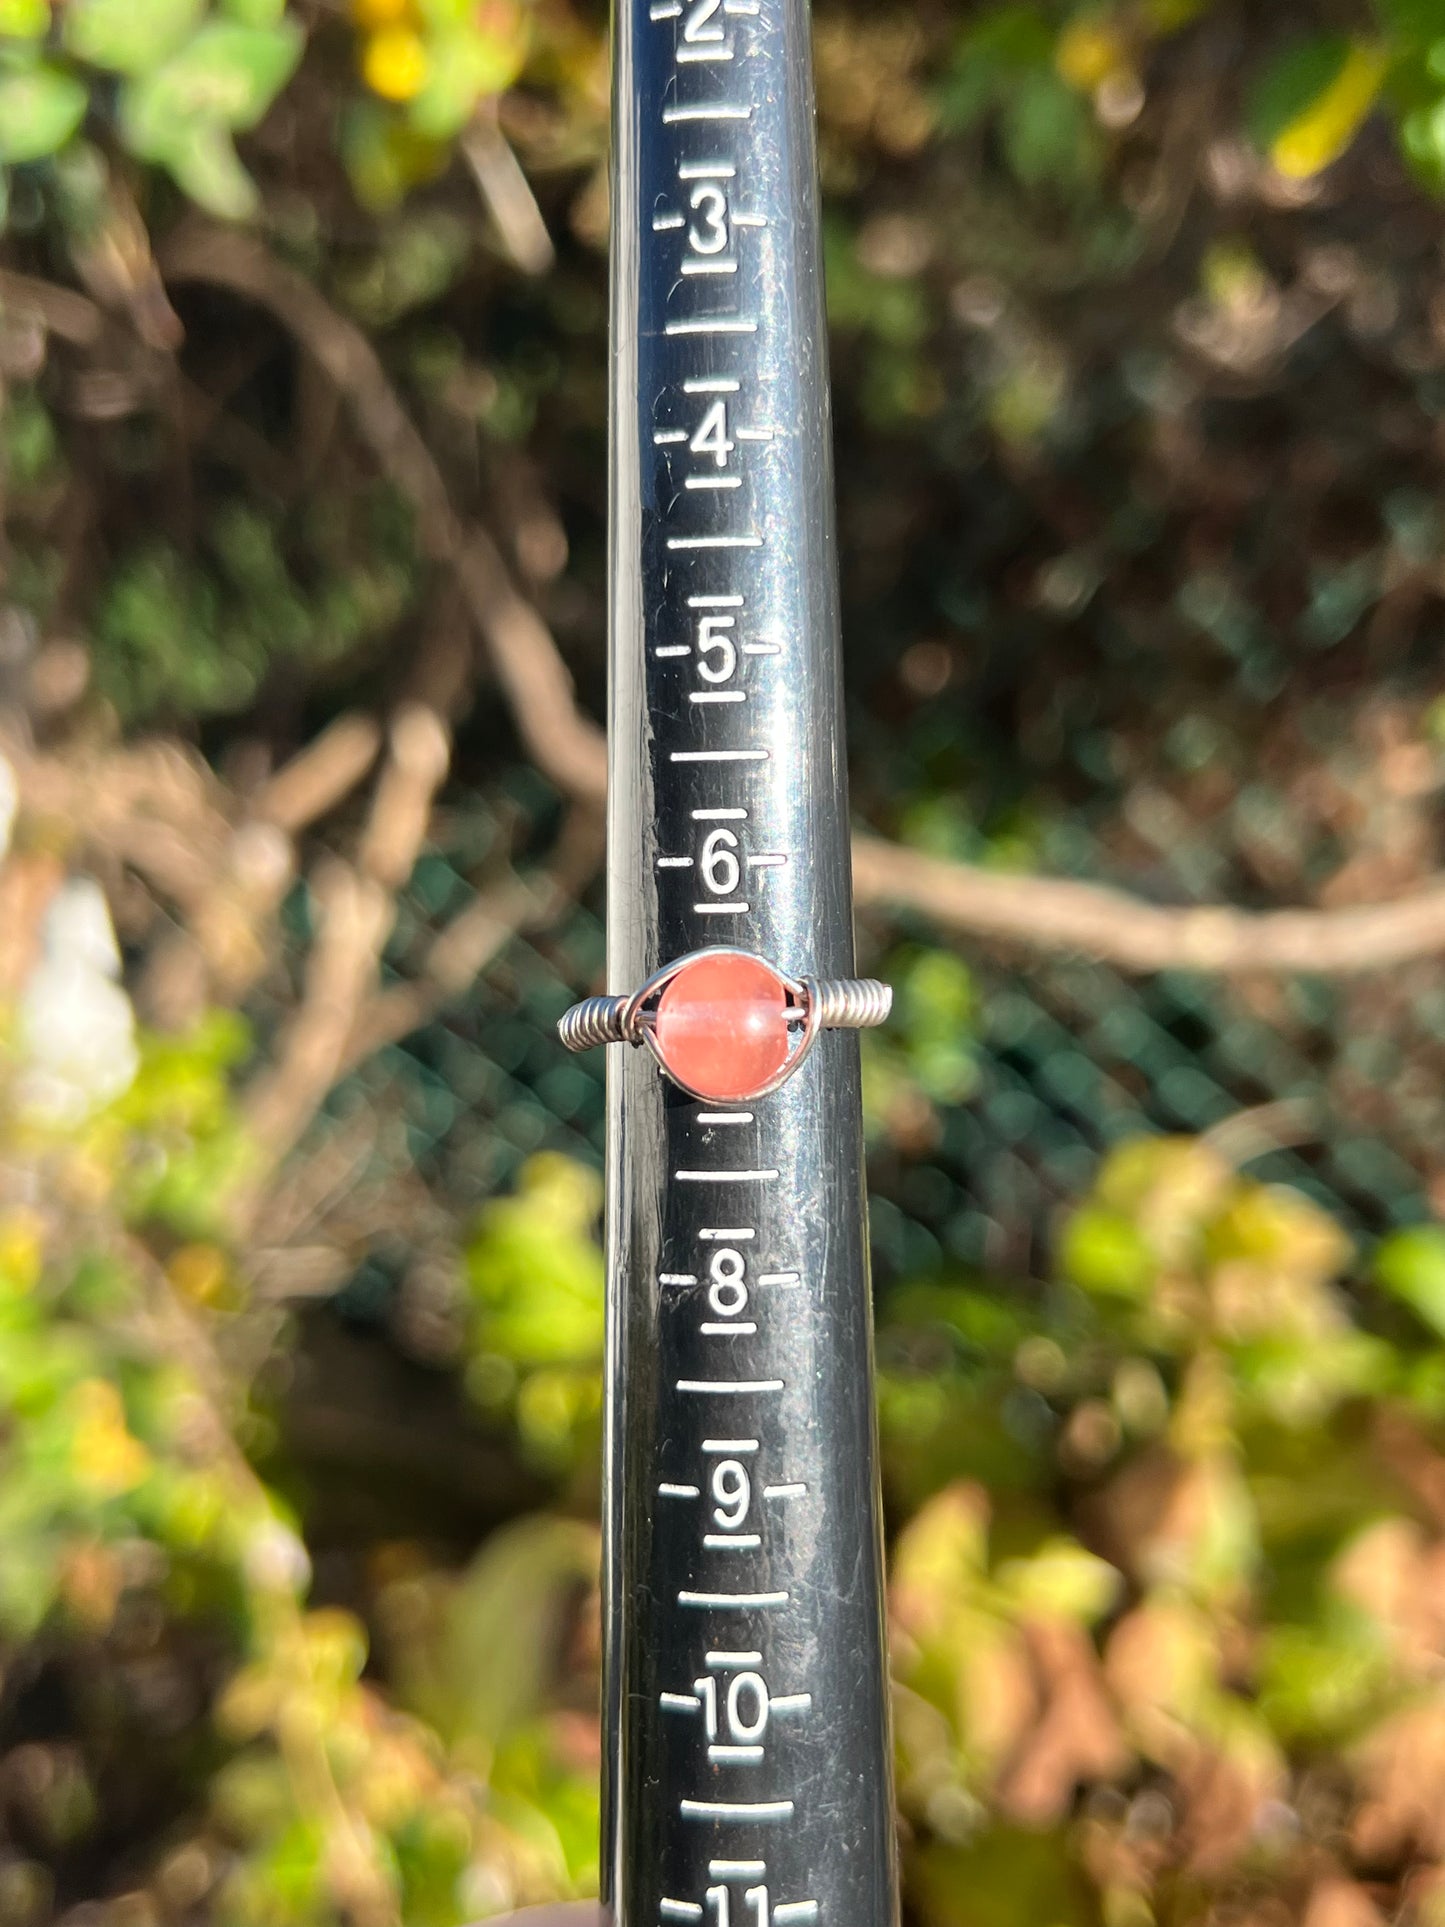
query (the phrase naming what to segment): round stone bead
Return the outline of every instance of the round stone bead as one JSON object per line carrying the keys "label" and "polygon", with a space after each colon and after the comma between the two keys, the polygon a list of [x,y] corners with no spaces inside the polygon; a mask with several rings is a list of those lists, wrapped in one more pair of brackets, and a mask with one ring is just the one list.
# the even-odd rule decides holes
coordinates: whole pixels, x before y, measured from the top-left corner
{"label": "round stone bead", "polygon": [[653,1043],[666,1071],[689,1090],[710,1102],[733,1103],[761,1094],[786,1065],[790,1052],[787,991],[777,974],[762,960],[739,952],[697,958],[680,969],[663,990],[654,1016]]}

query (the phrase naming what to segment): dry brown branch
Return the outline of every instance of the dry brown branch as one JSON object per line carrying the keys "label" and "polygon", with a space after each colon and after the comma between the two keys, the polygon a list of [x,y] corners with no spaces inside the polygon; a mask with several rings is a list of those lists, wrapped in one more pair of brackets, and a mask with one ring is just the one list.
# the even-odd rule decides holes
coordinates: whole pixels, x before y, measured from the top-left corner
{"label": "dry brown branch", "polygon": [[176,744],[153,740],[122,749],[78,744],[66,754],[33,751],[19,728],[0,726],[0,747],[15,769],[23,808],[33,817],[53,819],[89,847],[134,868],[179,904],[192,904],[211,887],[232,827],[222,810],[217,782],[202,762]]}
{"label": "dry brown branch", "polygon": [[424,843],[434,797],[449,768],[450,738],[438,715],[421,704],[407,704],[397,715],[390,730],[390,754],[381,774],[357,858],[364,872],[393,893],[406,883]]}
{"label": "dry brown branch", "polygon": [[335,720],[268,779],[252,800],[253,813],[293,836],[329,812],[364,779],[375,761],[382,743],[381,729],[372,717],[348,712]]}
{"label": "dry brown branch", "polygon": [[396,1042],[416,1030],[461,996],[516,935],[543,930],[555,923],[595,875],[604,856],[600,824],[594,811],[578,806],[567,820],[546,873],[536,880],[525,880],[508,871],[476,895],[472,903],[433,938],[417,979],[379,994],[360,1015],[348,1051],[348,1063],[359,1064],[388,1043]]}
{"label": "dry brown branch", "polygon": [[1445,951],[1445,879],[1434,879],[1409,895],[1387,903],[1327,910],[1288,910],[1253,913],[1218,905],[1177,908],[1152,905],[1105,885],[992,872],[864,836],[853,841],[856,900],[870,907],[911,910],[958,934],[1020,944],[1033,949],[1073,951],[1133,973],[1186,970],[1223,974],[1346,974],[1390,967]]}
{"label": "dry brown branch", "polygon": [[347,399],[357,429],[388,477],[412,504],[425,552],[454,569],[475,623],[485,639],[522,738],[539,768],[569,794],[601,801],[605,790],[605,743],[601,730],[577,708],[570,675],[544,622],[513,585],[500,552],[485,531],[458,518],[434,458],[400,402],[377,355],[361,330],[339,314],[310,282],[281,263],[250,236],[197,222],[182,229],[165,251],[163,267],[172,281],[194,280],[226,288],[272,313],[299,341]]}
{"label": "dry brown branch", "polygon": [[104,326],[104,317],[99,307],[85,296],[62,285],[9,270],[0,270],[0,313],[9,310],[37,319],[47,331],[76,346],[89,347],[97,342]]}
{"label": "dry brown branch", "polygon": [[383,948],[395,922],[395,894],[413,870],[426,835],[433,799],[448,769],[450,740],[439,718],[421,705],[407,705],[397,715],[389,733],[389,750],[361,838],[356,866],[331,858],[319,866],[310,886],[318,920],[317,935],[308,959],[302,1002],[285,1030],[275,1063],[254,1080],[244,1100],[245,1117],[263,1163],[243,1204],[243,1215],[254,1210],[261,1183],[298,1141],[335,1084],[355,1060],[350,1044],[375,996],[376,975]]}
{"label": "dry brown branch", "polygon": [[524,272],[535,276],[547,273],[555,263],[555,252],[546,224],[525,174],[498,123],[494,102],[481,108],[460,141],[462,151],[509,255]]}
{"label": "dry brown branch", "polygon": [[377,994],[358,1015],[344,1055],[348,1068],[364,1062],[379,1050],[410,1035],[461,994],[517,934],[552,920],[559,907],[556,889],[532,886],[515,876],[511,876],[477,896],[471,905],[441,932],[428,957],[426,970],[420,979]]}
{"label": "dry brown branch", "polygon": [[310,885],[318,930],[308,958],[302,1002],[283,1033],[275,1063],[257,1076],[245,1096],[243,1108],[249,1131],[269,1172],[291,1150],[341,1074],[347,1044],[359,1011],[368,997],[392,918],[392,899],[381,885],[358,874],[350,865],[333,859],[320,866]]}

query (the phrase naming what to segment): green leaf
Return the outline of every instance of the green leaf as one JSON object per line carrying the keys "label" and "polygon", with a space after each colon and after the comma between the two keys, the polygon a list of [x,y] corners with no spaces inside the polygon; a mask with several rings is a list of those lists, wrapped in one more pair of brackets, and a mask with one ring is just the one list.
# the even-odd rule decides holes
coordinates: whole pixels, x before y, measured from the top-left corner
{"label": "green leaf", "polygon": [[84,117],[88,102],[87,89],[76,76],[51,62],[41,61],[0,73],[0,165],[42,160],[63,146],[76,131]]}
{"label": "green leaf", "polygon": [[1402,139],[1407,154],[1427,183],[1438,193],[1445,185],[1445,98],[1429,106],[1409,113],[1402,122]]}
{"label": "green leaf", "polygon": [[1419,48],[1445,35],[1445,0],[1374,0],[1375,9],[1392,36],[1410,48]]}
{"label": "green leaf", "polygon": [[1374,1280],[1380,1288],[1410,1307],[1438,1336],[1445,1337],[1445,1226],[1423,1225],[1400,1231],[1383,1241],[1376,1253],[1372,1269]]}
{"label": "green leaf", "polygon": [[1078,1210],[1068,1222],[1061,1244],[1060,1261],[1064,1275],[1087,1292],[1099,1296],[1135,1299],[1146,1296],[1157,1269],[1157,1259],[1146,1237],[1135,1222],[1125,1214],[1091,1204]]}
{"label": "green leaf", "polygon": [[1005,1561],[996,1573],[1000,1586],[1025,1613],[1092,1623],[1111,1608],[1123,1587],[1120,1575],[1111,1565],[1066,1537],[1051,1539],[1030,1558]]}
{"label": "green leaf", "polygon": [[0,39],[27,40],[41,39],[47,32],[50,24],[50,8],[47,0],[0,0]]}
{"label": "green leaf", "polygon": [[516,79],[521,63],[521,41],[479,32],[469,25],[437,36],[431,44],[428,78],[422,89],[409,104],[408,117],[415,132],[431,140],[446,140],[455,136],[468,123],[479,99],[501,93]]}
{"label": "green leaf", "polygon": [[497,1530],[450,1591],[433,1636],[411,1647],[405,1690],[410,1701],[448,1737],[481,1740],[492,1746],[545,1705],[546,1687],[568,1598],[578,1584],[595,1581],[598,1553],[596,1529],[577,1521],[539,1514]]}
{"label": "green leaf", "polygon": [[127,75],[159,67],[186,39],[202,13],[204,0],[69,0],[64,10],[64,42],[71,54],[96,66]]}
{"label": "green leaf", "polygon": [[219,11],[230,19],[251,27],[273,27],[284,21],[286,10],[286,0],[220,0]]}
{"label": "green leaf", "polygon": [[1327,34],[1296,42],[1286,48],[1266,66],[1254,84],[1247,106],[1246,121],[1251,136],[1261,150],[1267,152],[1286,128],[1299,119],[1339,77],[1351,53],[1351,41],[1343,34]]}
{"label": "green leaf", "polygon": [[969,125],[1019,76],[1031,70],[1051,69],[1054,49],[1054,30],[1035,7],[1007,4],[984,15],[960,35],[951,72],[942,89],[940,104],[946,122],[959,129]]}
{"label": "green leaf", "polygon": [[[121,96],[121,125],[128,145],[142,157],[164,162],[179,177],[186,171],[211,196],[206,205],[238,204],[239,162],[233,168],[214,129],[248,129],[257,125],[296,67],[302,48],[302,32],[290,23],[274,27],[255,27],[217,20],[203,27],[181,51],[154,72],[132,79]],[[213,130],[198,144],[200,129]]]}
{"label": "green leaf", "polygon": [[1038,70],[1022,76],[1009,95],[1002,119],[1002,138],[1010,165],[1021,183],[1030,188],[1050,183],[1062,186],[1091,183],[1098,173],[1098,154],[1094,123],[1086,102],[1052,70]]}

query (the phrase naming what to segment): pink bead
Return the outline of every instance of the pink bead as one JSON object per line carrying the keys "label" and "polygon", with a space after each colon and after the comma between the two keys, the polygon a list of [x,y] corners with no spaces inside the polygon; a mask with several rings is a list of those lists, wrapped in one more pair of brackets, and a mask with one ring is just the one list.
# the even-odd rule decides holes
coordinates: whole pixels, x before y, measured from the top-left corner
{"label": "pink bead", "polygon": [[680,969],[663,992],[655,1014],[653,1035],[657,1052],[669,1074],[698,1096],[719,1103],[740,1101],[761,1094],[783,1068],[790,1054],[787,993],[776,973],[763,961],[737,953],[700,958]]}

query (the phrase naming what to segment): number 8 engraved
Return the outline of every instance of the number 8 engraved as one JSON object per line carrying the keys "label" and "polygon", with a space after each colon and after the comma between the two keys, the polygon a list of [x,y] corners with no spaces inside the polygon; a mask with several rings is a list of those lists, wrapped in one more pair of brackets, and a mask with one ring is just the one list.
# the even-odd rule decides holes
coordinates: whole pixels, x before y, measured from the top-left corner
{"label": "number 8 engraved", "polygon": [[736,1248],[722,1247],[712,1255],[709,1265],[710,1282],[707,1301],[716,1315],[725,1318],[737,1317],[747,1308],[749,1296],[745,1281],[745,1260]]}

